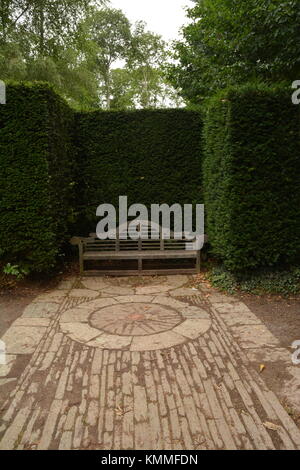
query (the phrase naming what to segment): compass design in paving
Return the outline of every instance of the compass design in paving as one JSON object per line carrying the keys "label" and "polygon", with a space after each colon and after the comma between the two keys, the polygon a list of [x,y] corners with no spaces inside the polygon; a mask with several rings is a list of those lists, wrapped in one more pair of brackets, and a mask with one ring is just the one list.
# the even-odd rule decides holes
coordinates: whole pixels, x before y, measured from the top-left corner
{"label": "compass design in paving", "polygon": [[123,336],[132,335],[134,336],[147,335],[169,330],[182,322],[182,316],[175,310],[158,304],[144,303],[126,304],[122,304],[109,306],[93,313],[90,318],[89,322],[91,326],[109,333]]}
{"label": "compass design in paving", "polygon": [[68,335],[71,339],[89,346],[104,349],[112,349],[138,351],[155,350],[169,348],[196,338],[205,333],[211,326],[210,315],[199,307],[194,307],[170,297],[164,296],[151,296],[136,295],[127,297],[123,296],[112,298],[102,298],[94,300],[65,311],[60,318],[60,327],[63,333]]}

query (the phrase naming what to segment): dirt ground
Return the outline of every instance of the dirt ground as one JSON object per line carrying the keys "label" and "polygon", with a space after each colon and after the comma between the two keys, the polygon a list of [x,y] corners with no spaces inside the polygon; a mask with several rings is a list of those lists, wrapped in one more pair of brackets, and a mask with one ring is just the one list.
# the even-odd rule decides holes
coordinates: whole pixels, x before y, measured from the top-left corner
{"label": "dirt ground", "polygon": [[3,289],[0,282],[0,338],[11,325],[22,313],[26,306],[30,304],[34,298],[46,291],[56,287],[64,276],[71,275],[78,275],[78,268],[77,263],[72,263],[67,265],[63,271],[54,276],[49,279],[45,278],[41,279],[27,279],[17,283],[10,288]]}
{"label": "dirt ground", "polygon": [[300,298],[290,299],[284,299],[279,297],[259,296],[254,296],[249,295],[245,296],[241,296],[241,300],[249,307],[251,311],[257,315],[260,319],[279,340],[282,347],[289,348],[294,341],[300,339]]}
{"label": "dirt ground", "polygon": [[[240,298],[248,307],[252,311],[280,342],[280,347],[288,349],[292,354],[294,351],[291,347],[294,341],[300,340],[300,298],[283,298],[276,296],[267,296],[241,295]],[[293,375],[291,375],[291,368],[287,367],[287,364],[274,358],[274,363],[271,359],[267,364],[264,364],[265,368],[262,374],[268,386],[274,391],[280,395],[286,397],[281,401],[285,408],[295,421],[300,425],[300,412],[297,399],[295,403],[294,391],[290,393],[287,387],[283,387],[283,383],[292,383],[293,379]],[[257,369],[261,366],[258,359],[254,365]]]}

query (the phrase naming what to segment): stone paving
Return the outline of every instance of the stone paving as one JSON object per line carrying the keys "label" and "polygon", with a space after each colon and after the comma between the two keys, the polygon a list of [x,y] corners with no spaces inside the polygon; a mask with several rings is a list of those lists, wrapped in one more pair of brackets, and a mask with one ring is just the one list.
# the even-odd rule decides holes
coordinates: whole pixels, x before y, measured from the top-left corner
{"label": "stone paving", "polygon": [[[0,449],[174,449],[300,449],[300,430],[275,395],[266,385],[261,375],[252,366],[251,356],[264,352],[282,357],[290,352],[281,349],[278,341],[246,306],[233,297],[208,292],[204,286],[199,290],[189,287],[192,276],[167,276],[151,278],[95,278],[67,279],[55,290],[39,296],[24,310],[23,314],[2,337],[7,349],[7,364],[0,366],[0,391],[3,402],[0,425]],[[14,372],[19,364],[24,364],[23,370],[16,377]]]}

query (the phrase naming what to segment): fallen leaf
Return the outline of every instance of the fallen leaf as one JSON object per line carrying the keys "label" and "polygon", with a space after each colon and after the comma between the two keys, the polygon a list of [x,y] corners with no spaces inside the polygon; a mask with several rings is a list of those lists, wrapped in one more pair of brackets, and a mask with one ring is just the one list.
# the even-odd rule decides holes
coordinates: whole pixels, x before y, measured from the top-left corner
{"label": "fallen leaf", "polygon": [[119,406],[118,405],[115,409],[116,414],[119,416],[123,416],[130,411],[130,409],[126,410],[123,409]]}
{"label": "fallen leaf", "polygon": [[260,373],[262,373],[266,368],[267,367],[263,364],[261,364],[260,367]]}
{"label": "fallen leaf", "polygon": [[276,431],[280,429],[281,427],[271,422],[267,422],[263,423],[263,424],[266,429],[267,429]]}

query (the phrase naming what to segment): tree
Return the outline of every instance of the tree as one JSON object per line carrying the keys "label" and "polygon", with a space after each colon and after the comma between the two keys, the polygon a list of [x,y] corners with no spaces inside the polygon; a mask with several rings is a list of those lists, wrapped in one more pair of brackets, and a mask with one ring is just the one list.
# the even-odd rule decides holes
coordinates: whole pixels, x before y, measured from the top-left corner
{"label": "tree", "polygon": [[34,54],[43,55],[53,53],[56,46],[60,45],[70,37],[74,32],[78,24],[91,8],[91,4],[100,6],[106,3],[106,0],[66,0],[0,0],[0,41],[4,45],[22,31],[30,36],[31,45],[34,46],[32,50]]}
{"label": "tree", "polygon": [[75,106],[89,107],[98,105],[98,84],[89,62],[85,57],[83,48],[79,49],[78,36],[78,28],[84,17],[89,14],[91,5],[100,5],[105,4],[106,0],[62,0],[0,0],[0,78],[5,79],[40,81],[47,81],[55,86],[58,91]]}
{"label": "tree", "polygon": [[300,23],[300,3],[296,0],[249,0],[245,2],[238,0],[195,0],[195,7],[188,10],[188,16],[193,22],[183,29],[184,40],[175,44],[175,59],[179,62],[169,67],[168,75],[173,85],[181,91],[182,95],[194,103],[198,103],[218,89],[233,83],[240,83],[252,80],[262,80],[271,82],[296,79],[300,77],[300,59],[298,38]]}
{"label": "tree", "polygon": [[151,79],[148,83],[147,94],[147,101],[145,100],[143,76],[141,76],[139,70],[130,70],[128,67],[120,69],[113,69],[111,76],[111,109],[117,110],[140,109],[152,109],[159,108],[180,107],[185,104],[174,88],[168,85],[161,70],[153,69],[151,75]]}
{"label": "tree", "polygon": [[83,109],[97,108],[116,109],[152,108],[159,106],[166,106],[175,99],[174,89],[167,85],[162,72],[162,67],[168,56],[166,45],[160,37],[146,30],[144,23],[140,22],[133,27],[121,10],[105,8],[106,0],[0,0],[0,79],[8,79],[38,81],[46,81],[54,85],[55,89],[74,106]]}
{"label": "tree", "polygon": [[88,46],[91,54],[94,54],[95,70],[104,84],[106,108],[110,110],[111,104],[111,79],[112,67],[114,63],[125,59],[130,46],[131,36],[130,24],[128,20],[121,10],[111,9],[103,9],[98,11],[94,10],[91,15],[82,26],[83,32],[89,45]]}
{"label": "tree", "polygon": [[20,20],[22,19],[30,7],[30,2],[27,0],[0,0],[0,42],[1,46],[7,45],[7,43],[11,41],[12,37],[16,37],[16,30]]}
{"label": "tree", "polygon": [[136,91],[133,80],[132,73],[128,68],[117,68],[112,70],[111,75],[111,109],[118,110],[124,110],[135,109],[136,105],[135,100]]}
{"label": "tree", "polygon": [[163,79],[162,74],[162,69],[165,64],[168,55],[165,41],[158,35],[146,30],[146,24],[141,21],[136,23],[132,36],[131,47],[128,53],[127,66],[133,73],[134,80],[139,90],[138,92],[140,99],[140,107],[147,108],[155,107],[157,102],[157,97],[160,92]]}

